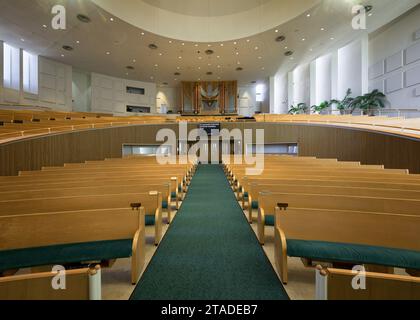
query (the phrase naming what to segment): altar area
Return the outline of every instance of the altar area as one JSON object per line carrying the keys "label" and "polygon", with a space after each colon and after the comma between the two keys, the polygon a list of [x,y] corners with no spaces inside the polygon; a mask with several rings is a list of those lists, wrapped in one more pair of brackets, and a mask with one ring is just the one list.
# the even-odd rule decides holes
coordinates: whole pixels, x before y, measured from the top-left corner
{"label": "altar area", "polygon": [[182,82],[182,105],[181,115],[216,116],[233,116],[238,114],[238,104],[237,89],[238,91],[237,81],[199,81],[195,82]]}

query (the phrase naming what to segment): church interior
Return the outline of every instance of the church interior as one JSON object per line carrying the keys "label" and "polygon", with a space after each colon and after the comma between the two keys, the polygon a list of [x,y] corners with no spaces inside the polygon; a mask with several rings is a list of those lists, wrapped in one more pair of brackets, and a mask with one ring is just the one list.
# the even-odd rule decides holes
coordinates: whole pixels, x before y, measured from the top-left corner
{"label": "church interior", "polygon": [[0,301],[19,300],[231,301],[420,300],[420,0],[101,0],[0,0]]}

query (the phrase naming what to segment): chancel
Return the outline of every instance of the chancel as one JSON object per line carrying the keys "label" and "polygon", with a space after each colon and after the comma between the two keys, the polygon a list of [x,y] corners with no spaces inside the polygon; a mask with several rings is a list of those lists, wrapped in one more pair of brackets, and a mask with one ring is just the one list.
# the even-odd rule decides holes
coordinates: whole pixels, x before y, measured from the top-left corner
{"label": "chancel", "polygon": [[[103,300],[158,301],[158,316],[183,318],[264,315],[269,310],[265,301],[287,301],[278,308],[285,308],[291,300],[420,300],[420,0],[125,0],[50,1],[0,0],[0,300]],[[151,306],[138,307],[140,314]],[[195,306],[194,300],[205,302]]]}

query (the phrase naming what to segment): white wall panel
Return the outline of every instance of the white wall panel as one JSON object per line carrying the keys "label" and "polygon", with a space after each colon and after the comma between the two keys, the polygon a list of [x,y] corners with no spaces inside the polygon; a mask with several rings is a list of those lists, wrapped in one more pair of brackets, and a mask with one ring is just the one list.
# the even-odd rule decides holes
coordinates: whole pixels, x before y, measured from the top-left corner
{"label": "white wall panel", "polygon": [[410,69],[405,72],[405,85],[408,87],[414,86],[415,85],[420,84],[420,66],[417,66],[417,67]]}
{"label": "white wall panel", "polygon": [[390,77],[385,80],[386,93],[391,93],[402,89],[403,87],[403,77],[402,73],[398,73],[395,75]]}
{"label": "white wall panel", "polygon": [[401,51],[389,57],[385,60],[386,73],[388,73],[398,69],[402,67],[403,65],[403,52]]}
{"label": "white wall panel", "polygon": [[420,42],[410,47],[405,50],[405,62],[406,64],[410,64],[412,63],[420,60]]}

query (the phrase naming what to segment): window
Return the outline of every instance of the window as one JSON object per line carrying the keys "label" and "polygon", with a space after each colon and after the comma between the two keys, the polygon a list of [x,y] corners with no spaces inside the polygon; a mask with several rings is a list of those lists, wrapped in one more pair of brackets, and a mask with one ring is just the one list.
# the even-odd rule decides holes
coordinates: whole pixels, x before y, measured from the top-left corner
{"label": "window", "polygon": [[38,94],[38,56],[29,53],[23,50],[23,91],[34,94]]}
{"label": "window", "polygon": [[132,113],[149,113],[151,112],[151,108],[150,107],[134,106],[127,106],[127,107],[126,111]]}
{"label": "window", "polygon": [[260,84],[256,86],[256,101],[259,102],[264,102],[265,96],[264,97],[265,86],[262,84]]}
{"label": "window", "polygon": [[126,92],[130,94],[134,94],[145,95],[145,90],[144,88],[128,87],[127,85],[126,90]]}
{"label": "window", "polygon": [[9,89],[20,90],[20,49],[15,48],[5,43],[4,44],[4,72],[3,77],[4,83],[4,87]]}

